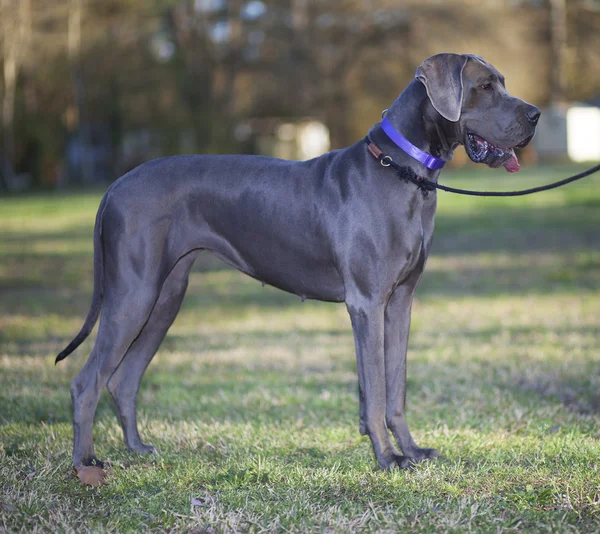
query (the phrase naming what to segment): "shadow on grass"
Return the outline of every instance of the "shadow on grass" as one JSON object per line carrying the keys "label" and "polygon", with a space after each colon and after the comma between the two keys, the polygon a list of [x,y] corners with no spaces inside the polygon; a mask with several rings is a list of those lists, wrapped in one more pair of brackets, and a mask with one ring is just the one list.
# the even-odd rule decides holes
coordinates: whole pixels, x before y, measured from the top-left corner
{"label": "shadow on grass", "polygon": [[[286,423],[294,426],[302,416],[317,426],[344,420],[358,413],[358,402],[357,383],[353,376],[342,380],[335,372],[324,378],[320,372],[314,378],[305,374],[300,382],[288,372],[271,370],[263,373],[257,378],[256,374],[241,370],[235,372],[230,369],[225,377],[222,371],[211,380],[185,381],[180,374],[171,377],[165,376],[165,372],[157,373],[149,372],[142,385],[138,407],[151,417],[164,418],[170,421],[210,422],[216,420],[235,423],[255,421],[268,425]],[[19,393],[19,398],[0,396],[3,409],[2,424],[17,423],[34,424],[42,422],[48,425],[71,422],[69,390],[68,384],[54,384],[36,383],[37,388],[27,388]],[[95,420],[99,421],[105,418],[116,419],[116,409],[109,395],[104,390],[97,408]]]}
{"label": "shadow on grass", "polygon": [[475,252],[500,252],[527,251],[559,253],[564,250],[571,250],[600,244],[600,238],[596,231],[599,221],[598,208],[594,205],[570,205],[564,206],[484,207],[464,212],[450,213],[439,212],[436,218],[436,223],[433,254],[467,254]]}
{"label": "shadow on grass", "polygon": [[[349,349],[346,357],[328,358],[322,362],[290,356],[280,361],[248,357],[235,361],[201,360],[197,346],[188,353],[163,354],[156,364],[151,365],[141,385],[139,406],[150,418],[207,423],[216,420],[233,423],[257,422],[263,425],[284,424],[295,425],[301,417],[312,427],[324,427],[332,423],[355,424],[358,408],[356,367],[353,351]],[[538,409],[541,405],[560,406],[575,414],[597,416],[600,412],[600,395],[595,386],[597,367],[593,360],[570,361],[568,366],[520,355],[518,365],[501,360],[471,357],[469,365],[458,370],[454,361],[427,362],[413,355],[408,380],[409,406],[427,406],[419,409],[419,417],[428,419],[453,413],[458,398],[476,404],[479,412],[497,413],[497,399],[495,391],[510,392],[509,397],[525,409]],[[56,424],[71,420],[67,373],[55,378],[21,377],[18,369],[7,369],[3,378],[6,382],[24,384],[18,396],[0,397],[4,409],[3,423],[15,422]],[[457,331],[454,337],[476,339],[476,344],[504,334],[528,346],[540,329],[518,328]],[[272,332],[257,332],[250,336],[240,336],[239,343],[252,354],[261,340],[272,336]],[[596,336],[597,327],[551,329],[552,336],[575,335]],[[112,402],[105,391],[98,408],[97,419],[116,417]],[[324,349],[342,339],[350,346],[350,332],[333,330],[325,333],[332,338],[325,345]],[[306,350],[315,344],[315,335],[307,333],[297,335]],[[432,336],[431,343],[411,347],[413,354],[426,351],[438,342]],[[236,348],[236,343],[214,347],[225,351]],[[595,349],[594,345],[578,344],[579,350]],[[278,333],[283,343],[286,333]],[[471,391],[479,391],[473,399]],[[190,343],[186,336],[182,343]]]}
{"label": "shadow on grass", "polygon": [[[570,336],[588,336],[590,339],[590,345],[583,344],[578,340],[577,346],[581,349],[591,348],[589,349],[597,349],[596,336],[600,336],[600,325],[596,326],[577,326],[553,327],[545,329],[536,324],[535,326],[519,326],[488,328],[477,328],[476,330],[456,329],[446,329],[442,332],[432,332],[427,336],[431,339],[440,338],[450,341],[456,339],[465,339],[474,341],[476,343],[489,342],[500,336],[504,337],[503,344],[510,340],[511,346],[520,341],[527,344],[533,343],[533,339],[537,337],[551,336],[560,338]],[[427,349],[428,345],[422,346],[416,345],[411,342],[411,348],[416,348]]]}
{"label": "shadow on grass", "polygon": [[[522,357],[520,370],[511,372],[503,383],[503,387],[514,392],[515,397],[528,398],[535,398],[535,404],[542,403],[560,403],[568,410],[580,415],[590,415],[597,417],[600,413],[600,393],[596,385],[598,366],[595,360],[570,361],[568,365],[557,368],[537,359]],[[583,347],[584,350],[589,349],[594,350],[595,346]],[[592,333],[598,334],[598,329],[591,329]]]}

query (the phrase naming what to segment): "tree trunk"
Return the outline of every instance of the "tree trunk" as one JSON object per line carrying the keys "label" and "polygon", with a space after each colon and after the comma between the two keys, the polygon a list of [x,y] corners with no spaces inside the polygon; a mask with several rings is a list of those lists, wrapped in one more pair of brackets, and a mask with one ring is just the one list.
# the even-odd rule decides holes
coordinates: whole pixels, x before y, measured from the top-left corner
{"label": "tree trunk", "polygon": [[85,89],[84,81],[82,72],[81,51],[81,32],[83,13],[83,0],[71,0],[70,5],[68,25],[68,51],[71,75],[74,90],[77,113],[77,135],[79,143],[81,162],[81,176],[83,183],[89,184],[93,181],[94,169],[92,155],[90,152],[91,146],[90,126],[86,120]]}
{"label": "tree trunk", "polygon": [[333,95],[325,112],[325,120],[327,128],[329,129],[331,150],[339,149],[347,147],[355,141],[351,139],[348,122],[348,115],[349,103],[347,95],[342,89],[335,95]]}
{"label": "tree trunk", "polygon": [[215,102],[213,96],[213,89],[215,69],[215,61],[211,51],[209,39],[207,35],[209,23],[206,16],[201,16],[196,12],[192,1],[178,3],[172,7],[171,14],[174,35],[178,51],[177,55],[181,62],[177,72],[181,93],[190,111],[191,123],[195,138],[196,151],[203,152],[208,149],[213,142],[213,116]]}
{"label": "tree trunk", "polygon": [[4,88],[2,106],[2,168],[0,174],[0,189],[8,190],[14,174],[15,141],[14,133],[15,99],[20,63],[28,47],[31,28],[31,0],[2,0],[0,6],[0,17],[2,21],[4,60],[3,68]]}
{"label": "tree trunk", "polygon": [[2,106],[2,129],[3,133],[2,160],[2,171],[0,185],[3,189],[8,189],[13,177],[14,141],[14,110],[17,70],[17,52],[18,48],[16,26],[16,10],[11,0],[2,0],[1,13],[3,24],[3,37],[4,59],[3,69],[4,81],[4,88]]}
{"label": "tree trunk", "polygon": [[551,34],[552,56],[551,79],[551,102],[554,104],[564,101],[566,88],[566,79],[567,47],[567,21],[566,0],[550,0],[550,14]]}

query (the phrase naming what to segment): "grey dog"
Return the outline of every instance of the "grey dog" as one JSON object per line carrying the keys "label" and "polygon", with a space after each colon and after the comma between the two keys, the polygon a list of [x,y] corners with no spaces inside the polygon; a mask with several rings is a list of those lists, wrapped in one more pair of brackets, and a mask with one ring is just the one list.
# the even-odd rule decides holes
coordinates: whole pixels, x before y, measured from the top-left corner
{"label": "grey dog", "polygon": [[[418,461],[438,456],[434,449],[420,448],[412,438],[405,418],[406,358],[412,299],[431,247],[436,207],[436,192],[426,194],[373,157],[383,153],[414,175],[437,181],[440,171],[429,169],[397,146],[377,123],[370,131],[369,144],[361,141],[345,149],[332,151],[312,160],[299,162],[247,155],[195,155],[163,158],[142,164],[111,185],[99,205],[94,232],[94,289],[90,311],[80,332],[57,358],[57,362],[67,356],[89,335],[102,309],[97,339],[90,357],[71,385],[74,416],[73,465],[102,464],[95,457],[92,436],[93,419],[102,389],[107,386],[116,404],[127,447],[141,454],[154,449],[140,440],[136,418],[136,401],[141,378],[178,312],[186,290],[190,269],[199,251],[207,250],[251,277],[304,298],[345,303],[351,319],[355,343],[359,384],[360,432],[370,437],[379,468],[407,467]],[[502,74],[481,58],[473,55],[439,54],[422,62],[415,77],[387,111],[386,120],[419,149],[447,162],[461,143],[473,161],[514,171],[519,169],[513,148],[525,146],[533,136],[540,110],[507,92]],[[401,452],[393,445],[390,430]]]}

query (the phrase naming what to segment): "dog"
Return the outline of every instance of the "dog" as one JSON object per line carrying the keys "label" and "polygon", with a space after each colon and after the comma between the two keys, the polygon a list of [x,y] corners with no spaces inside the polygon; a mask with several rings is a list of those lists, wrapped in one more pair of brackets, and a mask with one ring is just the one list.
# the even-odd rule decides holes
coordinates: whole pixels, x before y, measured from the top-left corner
{"label": "dog", "polygon": [[435,449],[419,447],[413,440],[405,418],[406,356],[413,296],[431,248],[436,208],[436,192],[426,194],[387,167],[392,160],[406,173],[436,182],[444,164],[462,144],[471,160],[515,172],[520,168],[513,148],[524,147],[534,135],[541,110],[507,92],[502,74],[479,56],[444,53],[428,58],[418,67],[415,77],[392,104],[382,121],[370,130],[368,140],[302,162],[247,155],[195,155],[160,158],[140,165],[110,185],[99,206],[94,231],[94,289],[90,311],[80,332],[58,356],[56,362],[66,357],[89,335],[102,310],[97,338],[89,359],[72,383],[74,441],[73,465],[103,465],[95,456],[92,435],[93,420],[101,391],[106,385],[115,402],[128,448],[139,453],[152,452],[152,446],[143,443],[137,430],[136,403],[140,380],[180,309],[193,262],[200,250],[209,250],[230,265],[260,281],[305,298],[344,303],[350,316],[355,342],[359,388],[360,432],[369,436],[379,468],[408,467],[417,462],[437,457]]}

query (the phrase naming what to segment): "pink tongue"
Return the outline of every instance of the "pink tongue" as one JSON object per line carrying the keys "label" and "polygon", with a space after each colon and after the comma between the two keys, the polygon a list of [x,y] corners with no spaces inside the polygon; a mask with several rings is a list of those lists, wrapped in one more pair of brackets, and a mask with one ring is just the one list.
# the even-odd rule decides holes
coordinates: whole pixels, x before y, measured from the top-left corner
{"label": "pink tongue", "polygon": [[512,155],[510,159],[508,160],[503,164],[506,170],[511,173],[519,171],[520,167],[517,157],[514,153],[514,151],[512,151]]}

